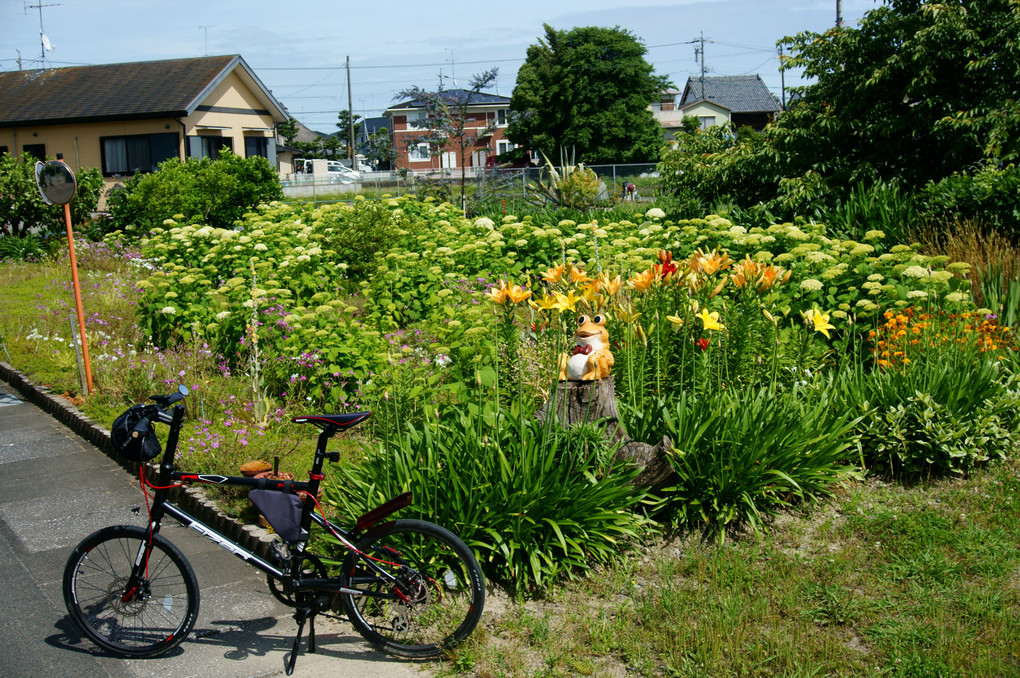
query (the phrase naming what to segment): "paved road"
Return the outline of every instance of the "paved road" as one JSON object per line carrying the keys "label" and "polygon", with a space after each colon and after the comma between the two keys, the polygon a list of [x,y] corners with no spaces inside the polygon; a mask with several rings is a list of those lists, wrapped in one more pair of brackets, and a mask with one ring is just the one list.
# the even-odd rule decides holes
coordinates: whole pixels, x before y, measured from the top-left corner
{"label": "paved road", "polygon": [[[194,630],[185,642],[166,656],[147,660],[121,660],[104,654],[77,633],[64,608],[60,580],[69,551],[88,533],[111,524],[145,524],[144,516],[131,511],[139,506],[144,515],[144,500],[136,482],[124,469],[30,403],[20,402],[10,386],[0,380],[0,677],[59,676],[130,678],[145,676],[259,677],[281,675],[296,627],[289,610],[270,596],[262,575],[199,535],[167,521],[161,532],[182,549],[198,576],[201,593],[200,614]],[[344,623],[321,619],[316,623],[318,652],[299,656],[295,676],[422,678],[428,671],[374,651]]]}

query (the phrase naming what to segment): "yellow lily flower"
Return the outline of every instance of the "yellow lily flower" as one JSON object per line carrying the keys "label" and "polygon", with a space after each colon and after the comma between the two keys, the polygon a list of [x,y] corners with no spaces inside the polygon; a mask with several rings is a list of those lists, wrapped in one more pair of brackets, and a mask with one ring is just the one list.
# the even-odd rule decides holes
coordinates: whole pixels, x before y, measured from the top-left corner
{"label": "yellow lily flower", "polygon": [[725,326],[719,322],[719,313],[714,311],[710,312],[706,309],[704,309],[696,316],[701,319],[705,330],[721,330],[725,329]]}
{"label": "yellow lily flower", "polygon": [[829,334],[828,330],[835,329],[835,326],[829,323],[830,315],[819,311],[817,307],[805,312],[801,312],[806,324],[813,325],[814,331],[823,333],[827,338],[831,338]]}
{"label": "yellow lily flower", "polygon": [[532,301],[533,300],[529,300],[529,305],[534,309],[547,311],[554,310],[557,306],[557,301],[551,296],[547,295]]}
{"label": "yellow lily flower", "polygon": [[777,325],[778,321],[776,317],[775,317],[766,309],[762,309],[765,316],[773,325]]}
{"label": "yellow lily flower", "polygon": [[561,311],[572,311],[576,310],[576,304],[582,299],[575,294],[574,290],[570,290],[567,295],[557,292],[553,294],[556,300],[555,308]]}
{"label": "yellow lily flower", "polygon": [[676,315],[670,315],[666,317],[673,325],[679,328],[684,325],[684,319]]}

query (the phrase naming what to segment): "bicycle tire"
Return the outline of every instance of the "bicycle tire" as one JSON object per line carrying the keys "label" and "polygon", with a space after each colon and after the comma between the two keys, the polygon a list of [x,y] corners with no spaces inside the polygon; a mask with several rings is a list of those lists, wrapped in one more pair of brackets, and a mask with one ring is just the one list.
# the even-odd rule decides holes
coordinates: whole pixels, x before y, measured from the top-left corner
{"label": "bicycle tire", "polygon": [[[483,575],[470,549],[451,532],[434,524],[417,520],[397,520],[372,529],[354,544],[360,553],[351,553],[345,558],[340,581],[345,587],[376,592],[385,598],[343,593],[340,601],[354,629],[376,647],[396,656],[419,659],[441,656],[468,637],[479,621],[484,605],[485,590]],[[366,555],[397,579],[398,585],[372,571],[366,564]],[[398,588],[405,599],[397,597]]]}
{"label": "bicycle tire", "polygon": [[123,598],[124,585],[130,577],[134,561],[148,532],[142,527],[121,525],[104,528],[86,537],[71,553],[63,573],[63,592],[65,604],[72,619],[88,638],[102,648],[120,657],[133,658],[153,657],[167,652],[183,641],[194,626],[199,610],[199,587],[194,571],[178,548],[159,534],[155,535],[141,595],[126,603]]}

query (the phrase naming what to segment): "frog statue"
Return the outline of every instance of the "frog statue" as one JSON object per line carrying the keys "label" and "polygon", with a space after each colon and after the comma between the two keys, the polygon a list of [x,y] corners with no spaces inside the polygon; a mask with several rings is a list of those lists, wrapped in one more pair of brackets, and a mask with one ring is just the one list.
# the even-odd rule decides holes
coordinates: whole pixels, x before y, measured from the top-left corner
{"label": "frog statue", "polygon": [[582,314],[577,320],[577,328],[574,334],[576,345],[571,353],[562,354],[560,360],[560,380],[583,381],[590,381],[608,377],[614,363],[614,359],[609,347],[608,331],[605,327],[605,316],[597,315],[590,318]]}

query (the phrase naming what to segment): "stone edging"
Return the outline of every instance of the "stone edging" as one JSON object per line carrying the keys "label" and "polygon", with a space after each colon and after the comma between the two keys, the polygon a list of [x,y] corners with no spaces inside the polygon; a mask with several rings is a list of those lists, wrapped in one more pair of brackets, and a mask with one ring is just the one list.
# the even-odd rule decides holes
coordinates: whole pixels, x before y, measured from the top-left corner
{"label": "stone edging", "polygon": [[[140,464],[122,458],[115,452],[110,437],[110,430],[101,426],[86,416],[70,401],[52,392],[46,387],[35,383],[25,375],[8,364],[0,361],[0,379],[14,387],[28,401],[37,406],[79,436],[100,450],[127,470],[137,475]],[[264,558],[269,557],[272,535],[260,526],[243,524],[224,514],[199,487],[185,487],[171,491],[174,502],[191,515],[246,548]]]}

